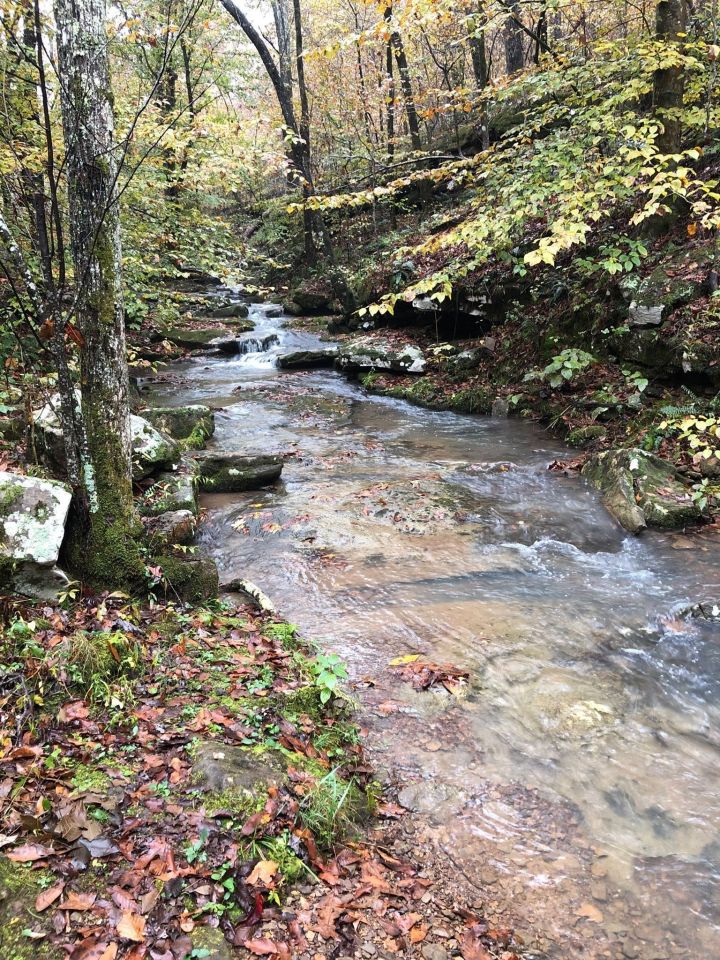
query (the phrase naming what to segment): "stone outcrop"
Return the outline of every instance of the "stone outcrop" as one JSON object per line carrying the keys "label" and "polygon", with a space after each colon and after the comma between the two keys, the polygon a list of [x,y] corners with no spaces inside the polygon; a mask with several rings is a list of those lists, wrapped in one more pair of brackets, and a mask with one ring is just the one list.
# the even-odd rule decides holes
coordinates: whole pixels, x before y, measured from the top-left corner
{"label": "stone outcrop", "polygon": [[209,452],[196,455],[194,459],[197,466],[199,487],[203,492],[228,493],[257,489],[275,482],[281,475],[283,464],[281,457],[264,455],[252,456],[228,452]]}
{"label": "stone outcrop", "polygon": [[160,431],[178,442],[184,447],[194,449],[202,449],[215,432],[215,421],[214,414],[209,407],[198,404],[175,407],[165,407],[143,410],[143,416]]}
{"label": "stone outcrop", "polygon": [[326,349],[299,351],[280,356],[277,361],[278,368],[283,369],[306,369],[332,367],[338,355],[337,349],[333,348]]}
{"label": "stone outcrop", "polygon": [[603,503],[624,528],[633,533],[640,533],[645,527],[678,528],[701,519],[701,510],[693,500],[690,490],[679,478],[674,466],[654,455],[638,449],[620,449],[600,453],[590,458],[583,469],[583,475],[602,495]]}
{"label": "stone outcrop", "polygon": [[351,371],[374,370],[400,373],[423,374],[426,369],[426,359],[419,347],[409,344],[397,347],[389,342],[362,337],[342,346],[338,352],[337,365],[341,370]]}
{"label": "stone outcrop", "polygon": [[198,485],[194,464],[189,465],[184,462],[177,471],[167,471],[160,474],[153,485],[145,493],[139,504],[140,511],[143,516],[157,516],[171,512],[188,511],[194,515],[198,513],[197,493]]}
{"label": "stone outcrop", "polygon": [[195,536],[197,523],[195,514],[191,510],[183,509],[164,513],[149,521],[147,528],[148,538],[152,548],[158,550],[176,545],[185,545],[192,542]]}

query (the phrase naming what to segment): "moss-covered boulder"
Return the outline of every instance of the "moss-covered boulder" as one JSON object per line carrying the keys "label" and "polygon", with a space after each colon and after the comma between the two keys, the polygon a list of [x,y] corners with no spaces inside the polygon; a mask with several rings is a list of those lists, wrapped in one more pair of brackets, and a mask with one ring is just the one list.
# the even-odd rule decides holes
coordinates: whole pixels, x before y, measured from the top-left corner
{"label": "moss-covered boulder", "polygon": [[183,464],[177,471],[169,471],[159,474],[154,484],[146,491],[139,504],[140,511],[143,516],[150,517],[177,511],[188,511],[195,515],[199,512],[197,500],[198,485],[196,473],[194,469]]}
{"label": "moss-covered boulder", "polygon": [[66,521],[72,497],[71,491],[63,484],[8,472],[0,472],[0,561],[28,562],[43,567],[49,567],[57,562],[64,535]]}
{"label": "moss-covered boulder", "polygon": [[232,302],[215,308],[210,314],[211,317],[221,319],[244,319],[248,318],[249,312],[249,308],[247,304],[236,302]]}
{"label": "moss-covered boulder", "polygon": [[570,432],[567,438],[568,445],[581,448],[587,446],[595,441],[603,440],[607,435],[607,428],[599,424],[592,424],[585,426],[576,428]]}
{"label": "moss-covered boulder", "polygon": [[162,332],[162,339],[187,350],[207,350],[214,339],[223,334],[229,337],[232,333],[228,330],[223,331],[222,327],[215,326],[208,328],[171,328]]}
{"label": "moss-covered boulder", "polygon": [[207,557],[195,558],[177,557],[165,554],[153,558],[153,566],[159,566],[162,572],[161,584],[167,598],[172,598],[189,603],[199,603],[216,598],[219,593],[219,574],[215,562]]}
{"label": "moss-covered boulder", "polygon": [[146,477],[162,469],[171,467],[178,463],[180,455],[180,451],[177,444],[154,427],[144,418],[131,414],[132,452],[132,461],[133,479],[137,481]]}
{"label": "moss-covered boulder", "polygon": [[195,514],[191,510],[183,509],[162,514],[149,520],[146,527],[149,541],[152,549],[159,550],[176,545],[184,545],[192,543],[196,532],[197,522]]}
{"label": "moss-covered boulder", "polygon": [[640,449],[620,449],[600,453],[590,458],[583,469],[583,475],[589,483],[602,493],[603,503],[624,528],[633,533],[638,533],[646,527],[667,528],[678,528],[701,519],[701,510],[693,499],[690,490],[680,479],[673,465]]}
{"label": "moss-covered boulder", "polygon": [[280,457],[267,455],[255,456],[226,452],[206,452],[195,455],[200,489],[205,492],[220,493],[229,493],[257,489],[275,482],[281,475],[284,463]]}
{"label": "moss-covered boulder", "polygon": [[281,369],[299,369],[322,368],[333,366],[338,354],[337,350],[333,348],[327,349],[299,351],[280,356],[277,361],[277,366]]}
{"label": "moss-covered boulder", "polygon": [[190,935],[192,950],[191,957],[204,958],[204,960],[232,960],[233,953],[221,929],[207,926],[195,926]]}
{"label": "moss-covered boulder", "polygon": [[336,364],[342,370],[353,372],[364,370],[374,370],[410,374],[424,374],[427,364],[423,353],[417,345],[407,344],[400,346],[384,341],[362,337],[343,345],[339,350]]}
{"label": "moss-covered boulder", "polygon": [[209,407],[198,404],[175,407],[165,407],[143,410],[143,416],[160,431],[175,440],[180,442],[181,446],[187,449],[202,449],[213,435],[215,430],[215,420],[213,411]]}

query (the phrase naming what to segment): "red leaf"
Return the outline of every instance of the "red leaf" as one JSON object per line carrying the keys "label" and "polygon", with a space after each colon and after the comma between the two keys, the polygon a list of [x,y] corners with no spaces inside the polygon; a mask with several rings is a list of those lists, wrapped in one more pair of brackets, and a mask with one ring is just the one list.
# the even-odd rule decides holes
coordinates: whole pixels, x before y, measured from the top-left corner
{"label": "red leaf", "polygon": [[54,851],[40,844],[34,844],[31,843],[22,845],[7,853],[8,859],[17,862],[30,862],[42,859],[53,855]]}

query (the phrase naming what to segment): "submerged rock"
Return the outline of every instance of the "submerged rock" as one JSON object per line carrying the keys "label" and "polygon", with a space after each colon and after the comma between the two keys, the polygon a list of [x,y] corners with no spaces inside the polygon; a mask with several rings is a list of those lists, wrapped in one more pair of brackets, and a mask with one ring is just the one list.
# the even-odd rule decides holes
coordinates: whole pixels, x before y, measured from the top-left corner
{"label": "submerged rock", "polygon": [[195,449],[199,449],[205,446],[206,441],[213,436],[215,429],[215,421],[214,414],[208,406],[198,404],[178,407],[163,407],[144,410],[143,414],[146,419],[158,429],[176,441],[180,441],[183,446]]}
{"label": "submerged rock", "polygon": [[62,483],[0,471],[0,560],[34,564],[41,567],[51,567],[57,562],[64,535],[66,521],[72,497],[71,490]]}
{"label": "submerged rock", "polygon": [[281,356],[277,359],[277,366],[281,369],[303,369],[331,367],[335,361],[338,355],[338,350],[334,349],[329,349],[298,351]]}
{"label": "submerged rock", "polygon": [[689,489],[679,478],[674,466],[652,454],[633,448],[603,452],[589,459],[582,472],[587,481],[601,492],[604,504],[626,530],[637,534],[646,527],[677,528],[701,519],[701,510],[693,500]]}
{"label": "submerged rock", "polygon": [[198,480],[201,491],[219,493],[238,492],[260,488],[276,481],[282,473],[283,463],[281,457],[264,455],[256,456],[225,452],[196,454],[195,459],[199,473]]}
{"label": "submerged rock", "polygon": [[341,347],[338,353],[337,366],[341,369],[350,371],[367,370],[387,370],[391,372],[421,374],[425,372],[427,363],[424,355],[420,348],[412,344],[396,347],[389,342],[360,338]]}

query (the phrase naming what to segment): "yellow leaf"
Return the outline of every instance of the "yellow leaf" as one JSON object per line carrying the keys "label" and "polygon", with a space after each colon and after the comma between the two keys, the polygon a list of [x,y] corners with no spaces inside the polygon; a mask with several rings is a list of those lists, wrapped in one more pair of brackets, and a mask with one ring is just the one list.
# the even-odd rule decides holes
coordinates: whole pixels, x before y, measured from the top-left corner
{"label": "yellow leaf", "polygon": [[262,884],[264,886],[268,886],[271,882],[278,870],[279,866],[277,862],[269,860],[262,860],[257,863],[248,877],[246,882],[250,885]]}
{"label": "yellow leaf", "polygon": [[418,661],[420,658],[420,654],[408,654],[393,659],[389,661],[389,666],[399,666],[407,664]]}
{"label": "yellow leaf", "polygon": [[690,223],[687,227],[687,233],[689,237],[695,237],[698,228],[696,223]]}

